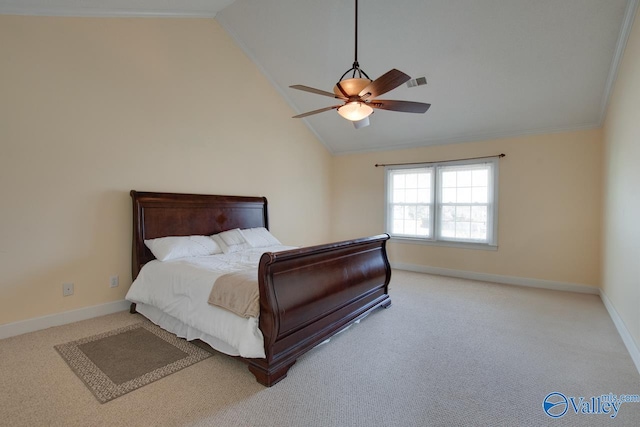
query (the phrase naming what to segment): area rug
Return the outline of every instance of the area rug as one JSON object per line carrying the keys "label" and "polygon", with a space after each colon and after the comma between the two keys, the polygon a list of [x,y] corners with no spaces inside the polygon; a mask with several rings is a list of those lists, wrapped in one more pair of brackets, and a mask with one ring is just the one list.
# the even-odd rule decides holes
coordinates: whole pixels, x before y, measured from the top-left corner
{"label": "area rug", "polygon": [[104,403],[178,371],[211,356],[210,352],[170,333],[149,322],[145,321],[54,347],[71,368],[93,393],[99,402]]}

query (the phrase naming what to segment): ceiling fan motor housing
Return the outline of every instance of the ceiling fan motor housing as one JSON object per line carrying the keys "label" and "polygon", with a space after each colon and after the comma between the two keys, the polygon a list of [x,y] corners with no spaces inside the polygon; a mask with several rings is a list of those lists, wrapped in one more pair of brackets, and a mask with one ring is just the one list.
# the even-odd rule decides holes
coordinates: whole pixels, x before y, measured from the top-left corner
{"label": "ceiling fan motor housing", "polygon": [[[351,97],[358,97],[359,93],[369,85],[373,80],[362,78],[351,78],[342,80],[339,83],[343,90]],[[333,92],[339,97],[344,97],[344,95],[340,89],[337,84],[333,87]]]}

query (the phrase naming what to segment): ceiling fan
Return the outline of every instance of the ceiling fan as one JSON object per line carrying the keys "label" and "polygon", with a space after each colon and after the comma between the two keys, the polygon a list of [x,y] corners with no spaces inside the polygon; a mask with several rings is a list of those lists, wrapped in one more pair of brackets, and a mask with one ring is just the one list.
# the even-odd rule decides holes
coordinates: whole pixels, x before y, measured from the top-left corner
{"label": "ceiling fan", "polygon": [[[360,68],[357,58],[358,38],[358,0],[355,0],[355,54],[353,66],[344,73],[333,89],[334,93],[302,85],[292,85],[290,88],[339,99],[345,103],[311,111],[294,116],[292,118],[301,118],[335,109],[344,118],[353,122],[356,129],[369,125],[369,117],[375,109],[414,113],[425,113],[432,104],[409,101],[383,100],[375,98],[396,88],[411,79],[408,75],[396,69],[392,69],[378,78],[372,81],[366,73]],[[349,73],[352,73],[350,78],[346,78]]]}

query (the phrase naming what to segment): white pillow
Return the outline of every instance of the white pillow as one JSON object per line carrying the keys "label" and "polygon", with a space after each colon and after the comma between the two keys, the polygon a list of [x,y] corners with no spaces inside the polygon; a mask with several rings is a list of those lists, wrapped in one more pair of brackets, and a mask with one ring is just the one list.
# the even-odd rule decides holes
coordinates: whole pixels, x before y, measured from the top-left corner
{"label": "white pillow", "polygon": [[158,260],[163,261],[187,257],[202,256],[217,254],[222,252],[222,250],[215,241],[208,236],[172,236],[160,238],[145,240],[145,244],[151,251]]}
{"label": "white pillow", "polygon": [[233,229],[216,234],[211,237],[220,247],[225,254],[238,252],[247,249],[251,247],[242,234],[239,229]]}
{"label": "white pillow", "polygon": [[264,227],[257,227],[259,228],[244,229],[240,230],[243,236],[250,246],[254,248],[266,247],[270,246],[281,245],[281,242],[276,238]]}

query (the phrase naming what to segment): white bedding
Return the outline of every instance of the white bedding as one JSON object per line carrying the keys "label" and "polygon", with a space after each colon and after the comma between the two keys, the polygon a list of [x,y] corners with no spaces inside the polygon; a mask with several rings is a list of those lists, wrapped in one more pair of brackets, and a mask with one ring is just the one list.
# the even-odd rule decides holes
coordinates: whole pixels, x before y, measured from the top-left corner
{"label": "white bedding", "polygon": [[266,247],[246,249],[241,252],[186,258],[162,262],[154,259],[143,267],[127,294],[126,299],[137,304],[136,310],[163,328],[179,336],[190,340],[198,338],[206,342],[217,350],[230,355],[251,358],[265,358],[263,335],[258,327],[258,317],[243,318],[221,308],[210,305],[207,301],[215,279],[224,274],[257,267],[261,255],[265,252],[276,252],[294,248],[287,246],[278,245]]}

